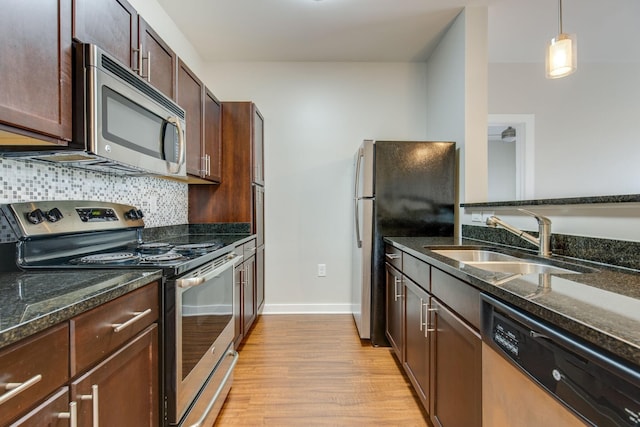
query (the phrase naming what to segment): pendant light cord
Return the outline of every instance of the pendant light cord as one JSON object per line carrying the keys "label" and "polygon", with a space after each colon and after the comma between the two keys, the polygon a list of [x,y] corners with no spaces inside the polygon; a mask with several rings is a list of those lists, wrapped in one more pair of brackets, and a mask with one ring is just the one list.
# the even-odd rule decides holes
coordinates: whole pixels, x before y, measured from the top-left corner
{"label": "pendant light cord", "polygon": [[561,34],[563,33],[562,22],[562,0],[559,0],[559,34]]}

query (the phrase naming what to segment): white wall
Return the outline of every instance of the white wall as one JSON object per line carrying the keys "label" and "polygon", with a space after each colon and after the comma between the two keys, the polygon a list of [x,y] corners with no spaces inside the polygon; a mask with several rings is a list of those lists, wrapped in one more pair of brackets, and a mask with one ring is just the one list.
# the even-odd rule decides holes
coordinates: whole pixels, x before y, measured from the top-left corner
{"label": "white wall", "polygon": [[[266,301],[265,312],[349,312],[350,304],[352,217],[352,156],[363,139],[425,139],[425,65],[405,63],[209,63],[203,77],[220,100],[253,100],[265,117],[265,139]],[[327,264],[327,277],[316,278],[317,263]]]}
{"label": "white wall", "polygon": [[518,64],[492,63],[489,69],[489,112],[494,114],[501,113],[522,113],[535,114],[535,198],[547,198],[625,194],[640,194],[640,169],[637,164],[640,159],[640,63],[630,64],[580,63],[576,73],[562,79],[550,80],[544,78],[544,64]]}
{"label": "white wall", "polygon": [[427,139],[456,141],[460,153],[459,192],[459,199],[466,202],[485,201],[487,197],[487,142],[486,138],[487,130],[487,7],[467,7],[458,16],[446,33],[427,63]]}

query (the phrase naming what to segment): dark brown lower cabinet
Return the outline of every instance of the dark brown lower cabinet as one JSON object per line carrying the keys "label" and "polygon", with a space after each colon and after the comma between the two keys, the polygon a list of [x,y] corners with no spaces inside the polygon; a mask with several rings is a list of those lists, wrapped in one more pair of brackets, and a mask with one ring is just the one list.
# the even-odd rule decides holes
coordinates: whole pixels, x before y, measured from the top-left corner
{"label": "dark brown lower cabinet", "polygon": [[265,275],[264,271],[265,259],[265,246],[264,245],[257,247],[256,256],[256,303],[258,314],[262,313],[262,310],[264,306],[265,298]]}
{"label": "dark brown lower cabinet", "polygon": [[448,427],[464,426],[469,427],[482,427],[482,343],[480,334],[469,326],[461,319],[437,300],[432,299],[432,327],[436,329],[433,342],[431,378],[431,391],[432,397],[430,411],[431,419],[435,426]]}
{"label": "dark brown lower cabinet", "polygon": [[403,355],[404,353],[403,335],[404,321],[404,293],[403,276],[401,272],[397,270],[389,264],[386,264],[386,306],[387,312],[385,333],[399,361],[402,363],[404,359]]}
{"label": "dark brown lower cabinet", "polygon": [[430,377],[430,353],[431,348],[430,341],[430,326],[427,322],[431,298],[429,294],[405,276],[405,353],[404,368],[425,409],[429,409],[430,393],[429,381]]}
{"label": "dark brown lower cabinet", "polygon": [[242,289],[243,312],[242,321],[243,325],[242,326],[243,334],[246,336],[257,316],[255,288],[255,274],[256,260],[254,255],[242,263],[243,268]]}
{"label": "dark brown lower cabinet", "polygon": [[157,325],[154,324],[71,384],[71,396],[78,406],[78,426],[100,425],[104,426],[137,427],[144,426],[155,427],[159,425],[158,366],[158,334]]}
{"label": "dark brown lower cabinet", "polygon": [[31,411],[26,415],[11,425],[13,427],[67,427],[71,425],[70,418],[71,418],[69,402],[69,391],[68,387],[65,386],[40,405]]}

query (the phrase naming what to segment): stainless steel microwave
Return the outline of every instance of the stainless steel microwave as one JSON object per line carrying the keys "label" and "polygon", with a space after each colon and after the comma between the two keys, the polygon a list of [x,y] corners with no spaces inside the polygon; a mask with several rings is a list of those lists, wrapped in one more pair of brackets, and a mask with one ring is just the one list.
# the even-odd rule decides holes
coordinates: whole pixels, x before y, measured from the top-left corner
{"label": "stainless steel microwave", "polygon": [[76,79],[76,101],[74,113],[74,143],[84,143],[88,152],[123,165],[132,167],[152,173],[175,176],[186,176],[185,155],[185,111],[180,107],[128,68],[110,56],[97,46],[90,44],[78,44],[75,49]]}
{"label": "stainless steel microwave", "polygon": [[177,177],[186,177],[185,110],[141,78],[129,68],[95,45],[79,43],[74,46],[73,138],[68,146],[39,151],[3,153],[5,157],[20,157],[117,174],[136,175],[148,174]]}

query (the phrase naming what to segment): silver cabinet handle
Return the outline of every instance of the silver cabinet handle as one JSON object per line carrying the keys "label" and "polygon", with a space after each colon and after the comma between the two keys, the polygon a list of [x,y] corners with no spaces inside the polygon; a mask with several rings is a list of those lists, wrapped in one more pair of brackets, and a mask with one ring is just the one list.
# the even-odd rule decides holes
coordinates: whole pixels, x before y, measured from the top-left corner
{"label": "silver cabinet handle", "polygon": [[402,256],[400,254],[390,253],[386,253],[385,255],[388,259],[393,260],[398,259]]}
{"label": "silver cabinet handle", "polygon": [[70,402],[69,405],[69,412],[62,412],[57,414],[57,418],[60,419],[69,419],[69,426],[72,427],[77,427],[77,403],[75,402]]}
{"label": "silver cabinet handle", "polygon": [[99,410],[98,389],[98,385],[92,385],[92,390],[90,395],[80,395],[78,396],[80,400],[92,400],[92,427],[99,427]]}
{"label": "silver cabinet handle", "polygon": [[427,315],[425,311],[425,307],[426,308],[428,304],[425,304],[423,298],[420,298],[420,321],[419,330],[423,332],[423,327],[428,327],[426,320],[427,319]]}
{"label": "silver cabinet handle", "polygon": [[211,159],[210,155],[207,154],[206,157],[206,174],[207,176],[211,175]]}
{"label": "silver cabinet handle", "polygon": [[398,291],[398,285],[401,284],[402,284],[402,279],[396,276],[394,276],[394,301],[396,301],[400,298],[402,298],[402,294],[399,294]]}
{"label": "silver cabinet handle", "polygon": [[0,404],[2,404],[29,388],[40,381],[41,381],[43,375],[39,374],[22,383],[5,383],[4,386],[7,392],[0,396]]}
{"label": "silver cabinet handle", "polygon": [[151,313],[151,308],[149,308],[141,312],[134,312],[134,317],[133,317],[125,322],[120,324],[112,324],[114,334],[115,333],[117,333],[128,327],[134,323],[141,319],[150,313]]}
{"label": "silver cabinet handle", "polygon": [[428,334],[431,332],[435,332],[437,330],[435,329],[430,327],[429,322],[429,317],[430,319],[429,313],[433,312],[437,312],[438,310],[437,306],[431,307],[427,305],[425,305],[427,309],[426,310],[425,334],[425,338],[428,338]]}
{"label": "silver cabinet handle", "polygon": [[148,51],[147,54],[147,74],[146,78],[149,83],[150,83],[151,75],[151,51]]}

